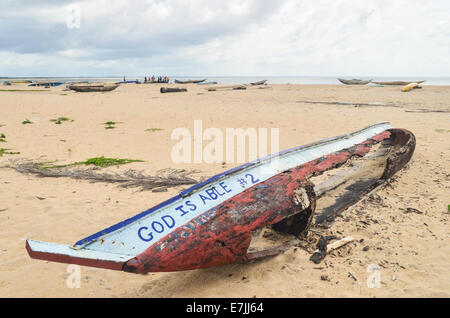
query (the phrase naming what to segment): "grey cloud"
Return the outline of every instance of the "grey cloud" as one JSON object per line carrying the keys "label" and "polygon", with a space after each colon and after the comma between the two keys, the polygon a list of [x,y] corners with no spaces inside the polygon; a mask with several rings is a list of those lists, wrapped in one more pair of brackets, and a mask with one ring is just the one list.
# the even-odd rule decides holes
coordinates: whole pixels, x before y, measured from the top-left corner
{"label": "grey cloud", "polygon": [[[95,1],[81,2],[72,1],[71,3],[80,5],[81,10],[81,29],[68,29],[65,18],[48,17],[48,22],[38,9],[47,8],[57,9],[69,3],[65,1],[33,1],[30,5],[29,1],[8,1],[1,15],[0,27],[1,31],[0,36],[1,49],[19,53],[55,53],[59,51],[78,49],[87,51],[83,58],[109,58],[114,59],[126,57],[139,57],[160,54],[189,45],[197,45],[219,37],[234,34],[238,35],[245,30],[247,26],[256,23],[263,23],[267,16],[273,13],[279,4],[273,1],[251,0],[251,10],[241,16],[232,14],[227,8],[229,1],[213,4],[207,1],[196,1],[187,6],[185,0],[173,1],[147,1],[147,5],[142,5],[142,1],[135,1],[123,2],[124,6],[118,6],[116,11],[100,6],[94,7]],[[171,13],[166,19],[159,19],[149,20],[146,11],[151,4],[164,4],[169,6]],[[209,8],[214,15],[212,20],[198,23],[196,22]],[[27,9],[25,14],[18,9],[24,5]],[[36,8],[36,14],[32,13]]]}

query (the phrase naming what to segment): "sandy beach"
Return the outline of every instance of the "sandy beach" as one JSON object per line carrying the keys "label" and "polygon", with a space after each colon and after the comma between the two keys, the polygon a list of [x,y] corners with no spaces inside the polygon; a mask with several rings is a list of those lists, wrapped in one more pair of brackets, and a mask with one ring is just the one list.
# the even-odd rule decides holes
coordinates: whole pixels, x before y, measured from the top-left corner
{"label": "sandy beach", "polygon": [[[127,84],[107,93],[79,93],[64,90],[65,85],[48,89],[16,85],[0,87],[0,134],[6,135],[0,147],[10,149],[0,159],[0,297],[450,297],[450,234],[448,206],[450,202],[450,86],[428,86],[405,93],[397,86],[385,87],[330,85],[272,85],[267,88],[250,87],[246,90],[208,91],[200,85],[158,84],[141,85]],[[195,170],[194,178],[199,180],[230,169],[240,164],[175,164],[171,158],[171,151],[176,142],[170,139],[174,128],[184,127],[192,131],[196,120],[202,120],[204,130],[213,126],[224,132],[226,128],[279,128],[280,150],[286,149],[357,130],[379,121],[389,121],[393,127],[408,129],[416,135],[417,145],[412,161],[372,197],[342,215],[324,233],[355,237],[356,241],[329,255],[319,264],[314,264],[306,250],[294,247],[278,256],[252,262],[193,271],[139,275],[81,266],[81,288],[69,288],[67,265],[30,259],[25,248],[25,238],[69,244],[145,210],[177,194],[188,186],[169,188],[167,192],[142,191],[137,188],[122,188],[115,184],[63,178],[39,178],[33,175],[20,173],[10,167],[15,160],[55,161],[59,164],[68,164],[99,156],[144,160],[117,167],[109,167],[105,171],[120,172],[131,169],[151,175],[164,168]],[[371,264],[380,267],[381,288],[369,288],[367,281]],[[162,87],[187,87],[187,92],[162,94],[158,90]],[[116,129],[105,129],[104,122],[116,121]],[[69,120],[58,125],[50,120],[66,116]],[[22,124],[27,118],[32,124]]]}

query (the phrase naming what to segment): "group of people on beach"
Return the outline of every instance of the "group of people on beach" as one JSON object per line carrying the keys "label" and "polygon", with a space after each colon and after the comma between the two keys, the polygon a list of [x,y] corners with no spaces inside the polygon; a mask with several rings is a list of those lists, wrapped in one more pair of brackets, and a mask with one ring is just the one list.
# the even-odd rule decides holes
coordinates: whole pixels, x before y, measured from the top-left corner
{"label": "group of people on beach", "polygon": [[158,76],[156,79],[155,76],[150,77],[152,78],[148,77],[144,77],[144,83],[149,83],[147,82],[154,83],[168,83],[169,81],[169,77],[165,76]]}

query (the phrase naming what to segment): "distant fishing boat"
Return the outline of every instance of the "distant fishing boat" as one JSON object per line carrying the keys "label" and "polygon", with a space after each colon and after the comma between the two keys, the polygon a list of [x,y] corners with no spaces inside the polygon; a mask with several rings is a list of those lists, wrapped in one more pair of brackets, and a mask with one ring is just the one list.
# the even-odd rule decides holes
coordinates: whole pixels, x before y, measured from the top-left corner
{"label": "distant fishing boat", "polygon": [[50,87],[54,87],[59,86],[63,84],[63,82],[36,82],[28,85],[29,86],[37,86],[41,87],[39,86]]}
{"label": "distant fishing boat", "polygon": [[115,89],[120,85],[116,84],[101,84],[93,83],[91,84],[78,84],[68,85],[67,88],[77,92],[102,92],[111,91]]}
{"label": "distant fishing boat", "polygon": [[418,83],[412,83],[407,85],[402,88],[402,92],[407,92],[412,90],[415,89],[421,88]]}
{"label": "distant fishing boat", "polygon": [[209,91],[227,90],[245,90],[247,89],[246,86],[241,84],[242,85],[232,85],[220,86],[216,86],[205,88],[206,89]]}
{"label": "distant fishing boat", "polygon": [[207,82],[200,82],[196,84],[198,85],[212,85],[217,84],[219,83],[214,81],[211,81]]}
{"label": "distant fishing boat", "polygon": [[365,85],[371,82],[373,80],[366,80],[357,79],[347,80],[339,78],[337,79],[342,83],[346,85]]}
{"label": "distant fishing boat", "polygon": [[376,81],[372,82],[375,84],[382,85],[396,85],[400,86],[400,85],[404,86],[414,83],[420,84],[426,81],[424,80],[420,81],[396,81],[380,82]]}
{"label": "distant fishing boat", "polygon": [[[321,218],[329,219],[353,205],[383,184],[408,163],[415,150],[415,136],[405,129],[396,129],[384,122],[372,125],[358,131],[293,148],[243,165],[217,175],[186,190],[166,201],[139,214],[89,236],[73,244],[56,244],[26,239],[26,249],[32,258],[137,273],[178,271],[219,266],[278,254],[299,243],[298,237],[306,234],[315,216],[318,223]],[[258,233],[269,227],[291,238],[279,245],[271,241],[272,246],[265,244],[253,244],[264,237]]]}
{"label": "distant fishing boat", "polygon": [[32,81],[28,80],[14,80],[16,81],[12,81],[10,82],[14,84],[27,83],[32,83]]}
{"label": "distant fishing boat", "polygon": [[263,85],[267,82],[267,80],[263,80],[261,81],[250,83],[250,84],[254,86]]}
{"label": "distant fishing boat", "polygon": [[188,84],[205,82],[206,80],[207,79],[199,80],[188,80],[184,81],[175,79],[175,83],[182,84]]}
{"label": "distant fishing boat", "polygon": [[132,83],[136,84],[140,84],[140,82],[135,80],[133,81],[121,81],[114,83],[117,84],[134,84]]}

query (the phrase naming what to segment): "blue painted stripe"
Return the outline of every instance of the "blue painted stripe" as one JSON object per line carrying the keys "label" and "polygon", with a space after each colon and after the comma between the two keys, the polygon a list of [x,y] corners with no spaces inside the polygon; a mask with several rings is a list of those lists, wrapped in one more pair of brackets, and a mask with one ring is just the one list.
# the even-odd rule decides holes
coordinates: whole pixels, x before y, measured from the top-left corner
{"label": "blue painted stripe", "polygon": [[132,217],[94,234],[75,243],[75,246],[79,247],[87,244],[105,235],[118,230],[172,203],[187,196],[194,191],[208,184],[213,182],[222,177],[230,175],[236,172],[251,166],[291,152],[296,151],[316,145],[331,142],[339,139],[348,138],[365,130],[381,125],[388,124],[388,122],[381,122],[366,127],[358,131],[335,137],[328,138],[317,142],[288,149],[253,161],[234,168],[222,173],[218,174],[203,182],[197,184],[189,188],[177,195],[161,203],[150,209],[140,213]]}

